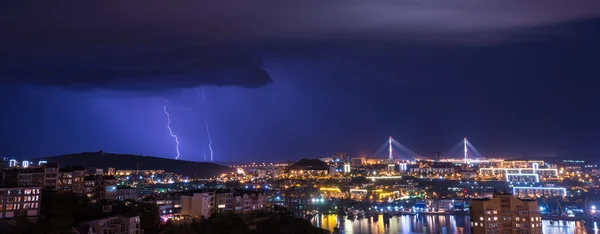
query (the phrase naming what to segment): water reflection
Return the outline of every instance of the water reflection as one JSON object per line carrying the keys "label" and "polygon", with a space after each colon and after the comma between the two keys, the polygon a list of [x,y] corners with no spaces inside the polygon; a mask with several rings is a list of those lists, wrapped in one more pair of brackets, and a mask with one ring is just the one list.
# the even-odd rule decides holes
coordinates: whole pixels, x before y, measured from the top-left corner
{"label": "water reflection", "polygon": [[[376,223],[372,217],[359,220],[349,220],[346,218],[333,214],[331,215],[318,215],[312,219],[313,225],[329,230],[333,232],[335,227],[339,227],[344,233],[351,234],[377,234],[400,233],[411,233],[456,234],[470,234],[470,220],[469,216],[435,215],[392,216],[389,220],[384,220],[383,215],[379,215]],[[585,225],[581,222],[570,221],[568,222],[552,222],[545,220],[542,222],[544,234],[578,234],[589,233],[600,234],[597,222],[589,222]]]}

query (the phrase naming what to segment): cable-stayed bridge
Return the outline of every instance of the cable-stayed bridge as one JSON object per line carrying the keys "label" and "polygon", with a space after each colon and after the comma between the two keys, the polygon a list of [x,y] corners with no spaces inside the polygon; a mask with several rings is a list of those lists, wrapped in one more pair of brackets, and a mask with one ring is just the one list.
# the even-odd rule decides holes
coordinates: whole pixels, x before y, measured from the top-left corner
{"label": "cable-stayed bridge", "polygon": [[373,154],[368,158],[385,158],[391,161],[394,161],[394,159],[412,161],[420,155],[411,150],[394,139],[390,136],[386,142]]}
{"label": "cable-stayed bridge", "polygon": [[[368,158],[378,158],[387,159],[390,161],[398,160],[403,161],[412,161],[416,158],[420,158],[420,155],[403,145],[390,136],[386,142],[373,154]],[[461,159],[463,164],[470,164],[472,160],[482,158],[481,154],[465,137],[459,142],[451,148],[440,155],[446,158],[452,158]]]}
{"label": "cable-stayed bridge", "polygon": [[447,158],[462,158],[463,165],[464,164],[470,164],[473,159],[483,158],[483,157],[479,151],[468,141],[466,137],[464,139],[459,142],[450,149],[441,154],[443,156]]}

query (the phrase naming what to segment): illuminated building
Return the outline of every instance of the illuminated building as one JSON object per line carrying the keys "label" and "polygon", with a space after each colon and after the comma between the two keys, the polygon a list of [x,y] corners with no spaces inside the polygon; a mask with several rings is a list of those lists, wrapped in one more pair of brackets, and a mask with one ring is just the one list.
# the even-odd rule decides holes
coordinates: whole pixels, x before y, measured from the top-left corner
{"label": "illuminated building", "polygon": [[523,198],[535,198],[543,196],[554,197],[562,196],[563,197],[567,196],[567,193],[566,188],[562,187],[538,187],[514,186],[513,189],[513,194],[518,197]]}
{"label": "illuminated building", "polygon": [[471,214],[471,232],[475,234],[478,233],[508,233],[515,234],[519,233],[542,234],[541,215],[538,206],[537,200],[530,200],[518,199],[507,193],[495,194],[492,199],[473,199],[470,212]]}
{"label": "illuminated building", "polygon": [[45,174],[44,183],[44,188],[55,190],[59,189],[58,188],[59,168],[59,164],[57,163],[46,163],[42,165],[44,169]]}
{"label": "illuminated building", "polygon": [[82,234],[89,234],[90,230],[94,233],[103,234],[109,233],[114,234],[135,234],[142,233],[142,230],[140,228],[140,220],[139,215],[119,215],[105,218],[97,219],[90,221],[85,222],[81,225],[74,229],[77,230],[82,229],[84,233],[76,232]]}
{"label": "illuminated building", "polygon": [[119,200],[133,200],[137,199],[137,190],[138,189],[127,186],[117,186],[116,193],[116,199]]}
{"label": "illuminated building", "polygon": [[417,168],[412,168],[410,169],[411,173],[415,174],[419,174],[423,173],[428,174],[451,174],[455,172],[455,168],[454,164],[448,163],[439,163],[441,164],[427,165],[427,164]]}
{"label": "illuminated building", "polygon": [[208,192],[195,193],[188,195],[181,195],[181,214],[201,218],[208,218],[214,212],[232,212],[242,214],[249,213],[253,211],[264,209],[266,208],[266,197],[263,193],[255,192],[244,192],[240,193],[228,192],[217,192],[212,191]]}
{"label": "illuminated building", "polygon": [[17,167],[18,163],[19,162],[15,159],[11,159],[9,162],[9,167]]}
{"label": "illuminated building", "polygon": [[109,167],[107,173],[109,175],[115,175],[115,168],[113,168]]}
{"label": "illuminated building", "polygon": [[359,167],[366,163],[364,162],[366,161],[365,158],[353,158],[352,157],[351,162],[352,167]]}
{"label": "illuminated building", "polygon": [[179,214],[181,211],[181,198],[180,194],[176,193],[172,194],[161,194],[157,195],[155,202],[159,209],[160,214]]}
{"label": "illuminated building", "polygon": [[251,193],[238,193],[234,194],[234,207],[235,213],[243,213],[245,214],[257,210],[265,209],[267,200],[265,195],[262,193],[249,192]]}
{"label": "illuminated building", "polygon": [[387,167],[387,172],[390,176],[391,175],[395,172],[395,164],[388,164]]}
{"label": "illuminated building", "polygon": [[104,200],[113,200],[117,198],[117,179],[113,176],[94,175],[90,175],[85,177],[84,184],[84,191],[87,196],[93,201]]}
{"label": "illuminated building", "polygon": [[537,167],[544,167],[545,163],[543,160],[505,160],[501,162],[501,167],[504,168],[534,168],[534,164]]}
{"label": "illuminated building", "polygon": [[215,207],[216,207],[215,211],[218,213],[229,212],[233,212],[234,210],[234,193],[232,192],[225,192],[221,193],[216,193],[215,196]]}
{"label": "illuminated building", "polygon": [[41,204],[40,206],[41,198],[41,187],[36,186],[34,187],[0,187],[0,220],[5,219],[11,219],[17,217],[22,217],[35,218],[39,215]]}
{"label": "illuminated building", "polygon": [[425,204],[426,202],[426,207],[429,211],[436,212],[441,212],[457,210],[464,210],[466,203],[464,200],[458,199],[426,199]]}
{"label": "illuminated building", "polygon": [[2,184],[9,186],[35,186],[44,187],[44,168],[11,168],[2,170]]}
{"label": "illuminated building", "polygon": [[344,164],[343,168],[344,173],[350,173],[351,171],[351,165],[349,164]]}
{"label": "illuminated building", "polygon": [[72,191],[78,194],[84,194],[84,180],[86,172],[85,168],[78,166],[68,166],[70,167],[60,168],[59,171],[59,176],[57,184],[59,191]]}
{"label": "illuminated building", "polygon": [[134,174],[135,175],[150,175],[163,174],[166,172],[163,170],[154,170],[150,169],[148,170],[117,170],[115,173],[115,175],[120,176],[126,176]]}
{"label": "illuminated building", "polygon": [[345,162],[350,161],[348,156],[346,152],[338,152],[332,155],[332,161],[337,162]]}
{"label": "illuminated building", "polygon": [[399,169],[402,173],[403,172],[407,171],[407,164],[405,163],[400,163],[399,165]]}

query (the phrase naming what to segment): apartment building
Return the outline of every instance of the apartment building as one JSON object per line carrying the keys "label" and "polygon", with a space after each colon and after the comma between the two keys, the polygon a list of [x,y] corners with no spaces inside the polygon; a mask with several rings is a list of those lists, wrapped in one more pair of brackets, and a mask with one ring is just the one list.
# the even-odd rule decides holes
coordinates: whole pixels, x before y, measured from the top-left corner
{"label": "apartment building", "polygon": [[56,190],[58,189],[59,169],[59,164],[57,163],[47,163],[43,165],[44,170],[45,174],[44,183],[44,188],[49,189]]}
{"label": "apartment building", "polygon": [[44,186],[44,168],[10,168],[8,169],[2,169],[2,185],[9,186]]}
{"label": "apartment building", "polygon": [[89,175],[84,178],[83,193],[87,195],[92,201],[105,200],[112,200],[117,199],[117,181],[116,177],[108,175]]}
{"label": "apartment building", "polygon": [[137,197],[137,189],[132,187],[126,186],[117,186],[116,195],[116,199],[119,200],[135,200]]}
{"label": "apartment building", "polygon": [[204,192],[200,193],[194,193],[190,195],[181,195],[181,204],[182,208],[181,213],[183,215],[187,215],[198,218],[208,218],[213,212],[213,207],[215,195],[215,192]]}
{"label": "apartment building", "polygon": [[498,234],[502,233],[517,234],[542,234],[541,214],[539,210],[537,200],[532,200],[515,198],[511,193],[495,193],[492,199],[476,199],[472,200],[471,213],[471,229],[474,234]]}
{"label": "apartment building", "polygon": [[[141,234],[140,223],[139,215],[120,215],[118,216],[113,216],[100,219],[93,220],[85,222],[79,225],[79,227],[85,227],[83,229],[85,234],[91,233],[106,234]],[[74,232],[75,231],[82,228],[75,228]]]}
{"label": "apartment building", "polygon": [[180,194],[176,193],[172,194],[160,195],[156,197],[155,203],[159,208],[159,212],[162,214],[178,214],[180,213],[182,209],[181,198]]}
{"label": "apartment building", "polygon": [[84,180],[86,173],[85,167],[77,166],[68,166],[70,167],[60,168],[59,170],[59,174],[57,182],[57,186],[59,191],[70,191],[74,192],[78,194],[84,194]]}
{"label": "apartment building", "polygon": [[240,193],[235,194],[234,199],[234,213],[242,214],[249,213],[253,211],[260,210],[266,208],[267,202],[266,196],[262,193],[254,192],[246,192]]}
{"label": "apartment building", "polygon": [[40,210],[41,192],[41,186],[33,187],[32,186],[26,187],[16,187],[8,186],[6,187],[0,187],[0,219],[11,219],[17,217],[38,218]]}
{"label": "apartment building", "polygon": [[215,211],[218,213],[222,213],[233,212],[234,210],[234,193],[232,192],[217,192],[215,195]]}

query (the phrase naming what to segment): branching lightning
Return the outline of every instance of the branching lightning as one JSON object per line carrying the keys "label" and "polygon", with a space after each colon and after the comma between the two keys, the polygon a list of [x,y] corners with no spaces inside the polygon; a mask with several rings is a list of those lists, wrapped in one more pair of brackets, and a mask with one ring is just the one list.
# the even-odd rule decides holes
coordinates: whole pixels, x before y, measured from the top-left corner
{"label": "branching lightning", "polygon": [[171,127],[170,126],[171,121],[170,119],[170,115],[168,111],[167,110],[167,105],[165,105],[163,109],[164,109],[164,112],[167,117],[167,127],[169,131],[170,136],[174,138],[176,143],[176,150],[177,154],[175,158],[176,159],[178,159],[180,155],[179,146],[180,143],[178,139],[177,135],[174,134]]}
{"label": "branching lightning", "polygon": [[205,160],[206,162],[206,142],[204,142],[203,149],[204,162]]}
{"label": "branching lightning", "polygon": [[[207,161],[207,156],[206,149],[207,145],[209,150],[210,156],[210,161],[213,161],[214,157],[214,153],[212,147],[212,138],[211,138],[209,126],[206,113],[205,115],[204,113],[204,119],[207,136],[208,142],[205,140],[203,144],[203,151],[204,161]],[[166,114],[168,118],[168,122],[167,126],[172,137],[175,138],[177,145],[177,155],[176,160],[179,156],[179,142],[177,137],[172,131],[170,127],[170,123],[169,114],[166,108],[167,107],[165,104],[165,114]],[[196,89],[196,93],[199,101],[198,103],[198,107],[204,103],[205,101],[205,90],[203,89]],[[195,109],[196,107],[192,106],[193,107],[184,108],[180,108],[185,111],[190,111]]]}

